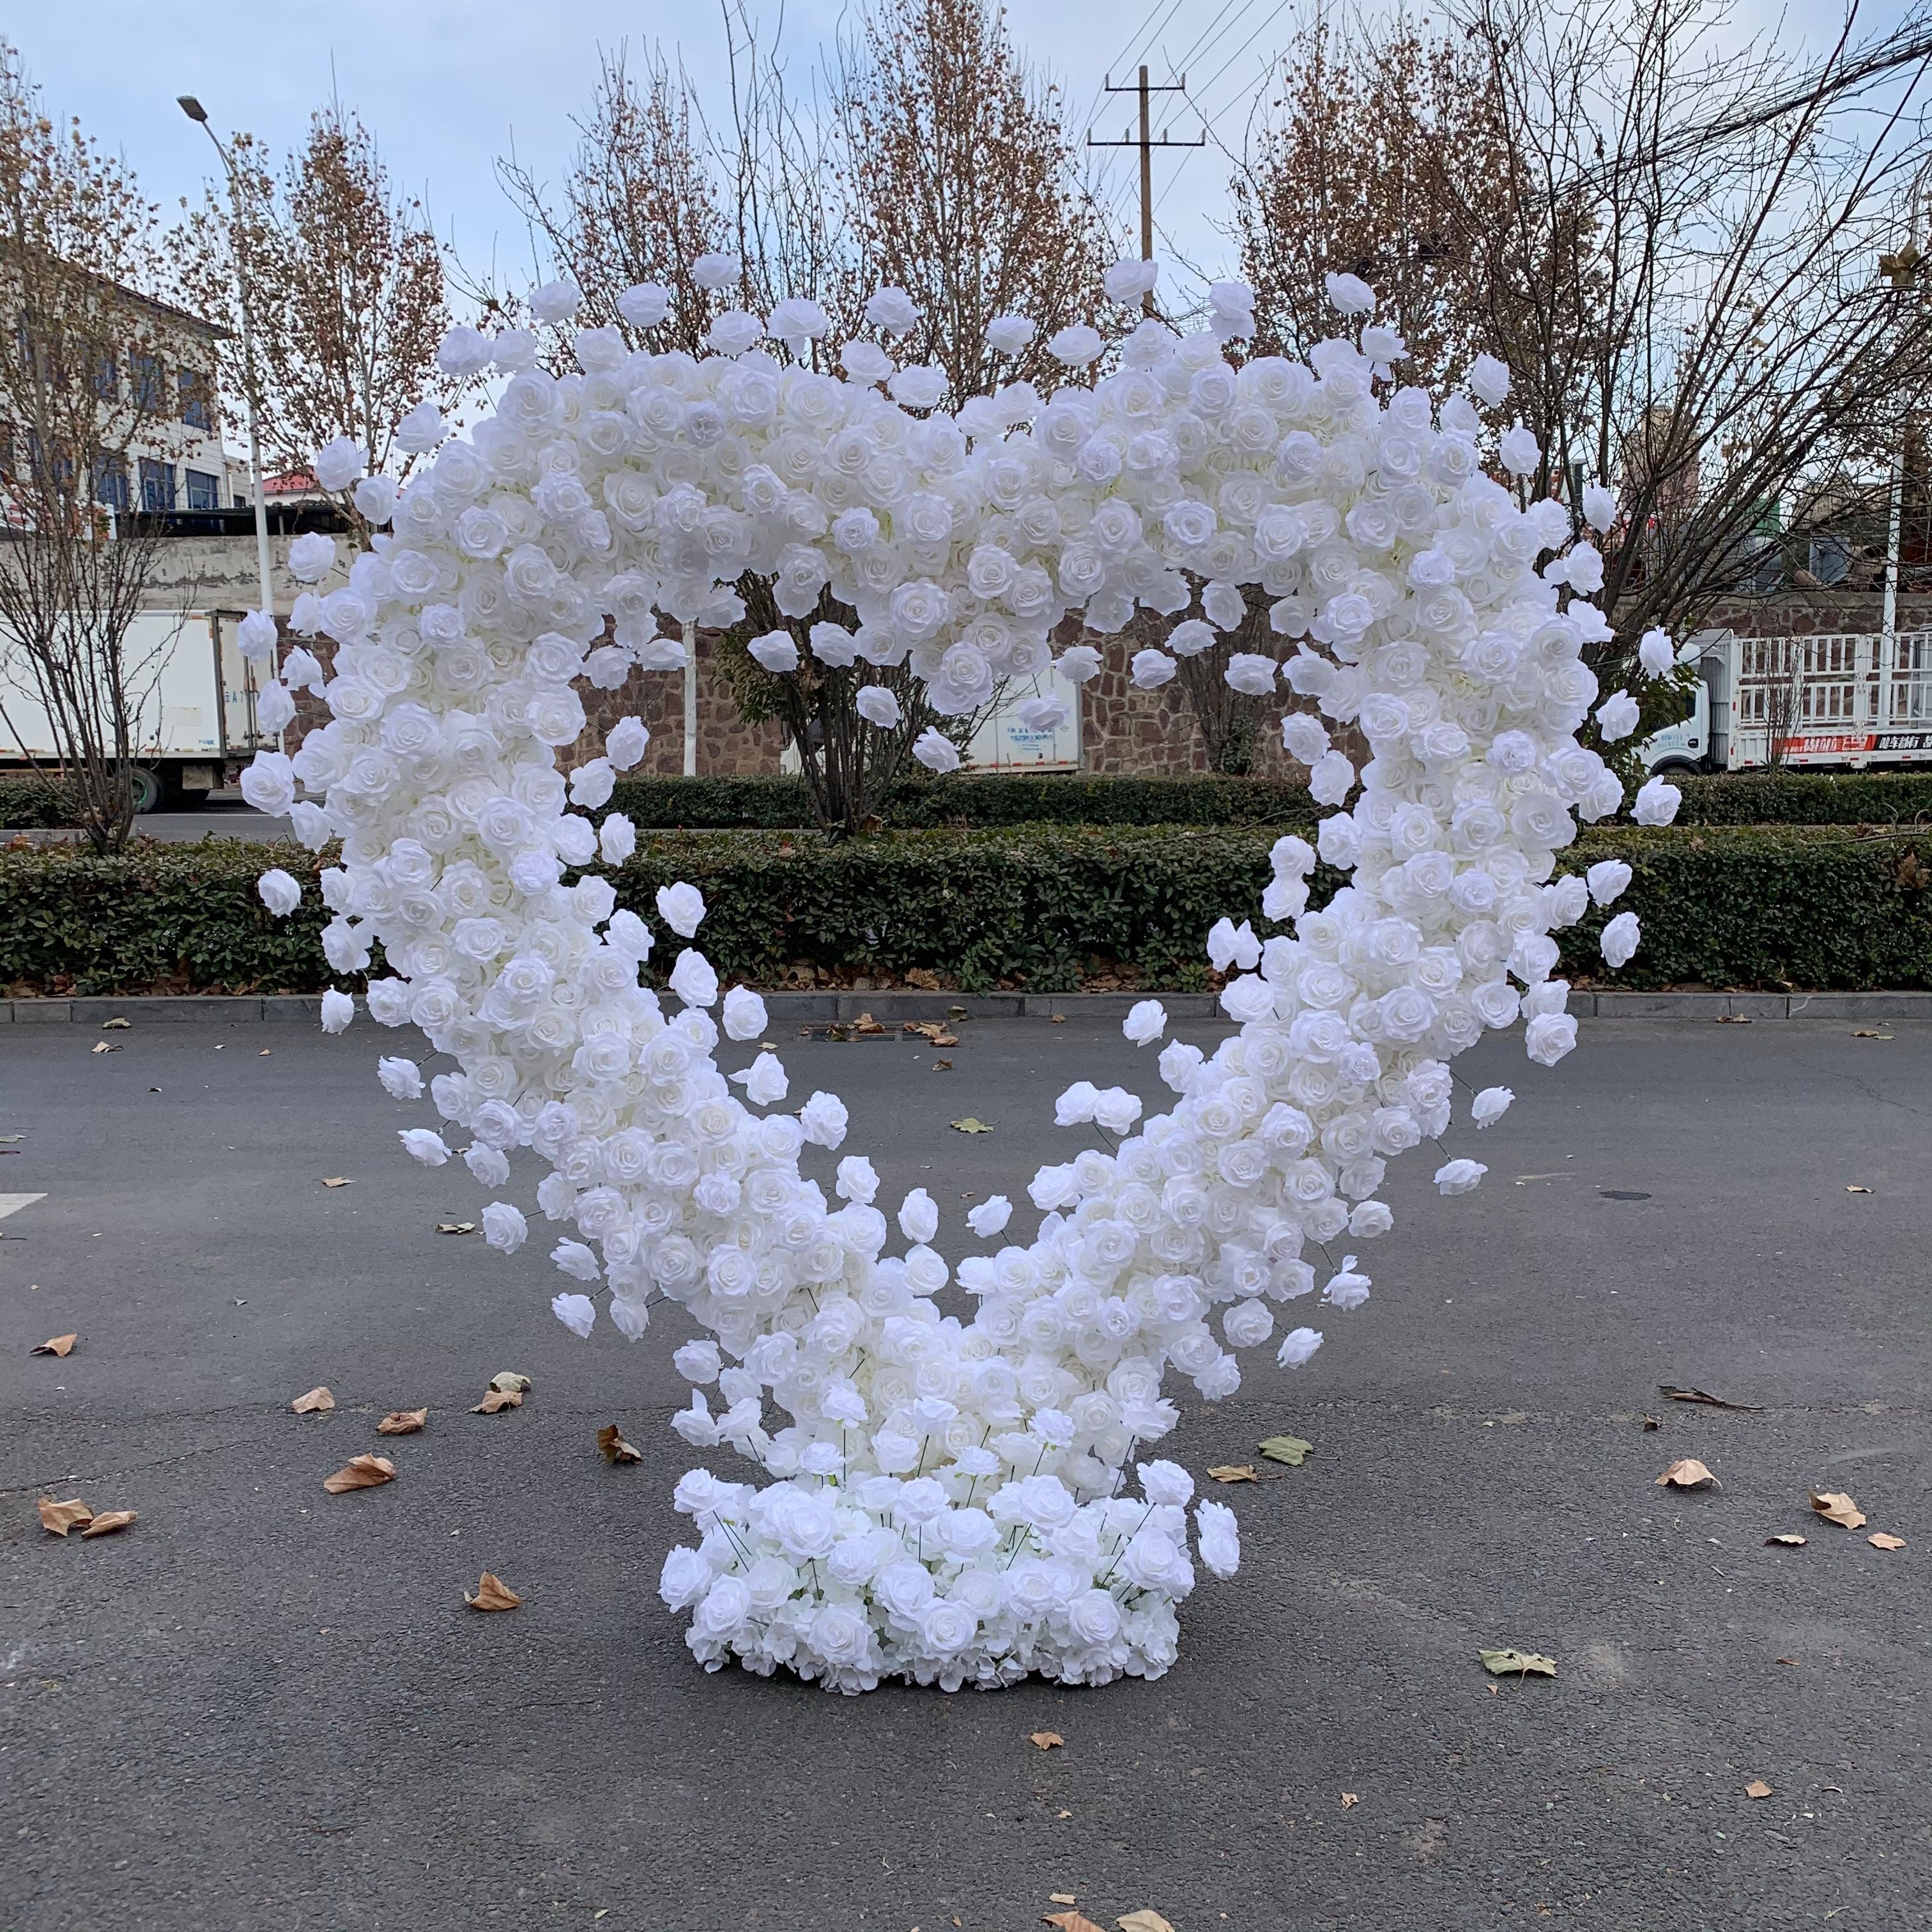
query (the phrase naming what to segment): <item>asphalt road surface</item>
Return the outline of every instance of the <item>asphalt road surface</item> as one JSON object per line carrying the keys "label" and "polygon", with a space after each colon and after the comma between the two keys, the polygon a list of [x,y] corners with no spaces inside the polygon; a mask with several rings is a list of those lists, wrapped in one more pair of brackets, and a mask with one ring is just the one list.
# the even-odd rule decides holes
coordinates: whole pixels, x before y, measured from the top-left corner
{"label": "asphalt road surface", "polygon": [[[1600,1022],[1551,1072],[1495,1040],[1462,1065],[1517,1088],[1516,1107],[1475,1147],[1492,1172],[1476,1196],[1438,1200],[1420,1153],[1395,1168],[1396,1231],[1372,1250],[1376,1293],[1298,1374],[1261,1364],[1218,1410],[1193,1402],[1172,1451],[1199,1474],[1285,1432],[1314,1442],[1306,1466],[1221,1491],[1241,1517],[1244,1567],[1186,1604],[1180,1663],[1161,1682],[957,1694],[891,1688],[861,1700],[694,1666],[653,1587],[687,1451],[664,1424],[681,1396],[665,1321],[639,1344],[574,1341],[547,1312],[556,1280],[536,1243],[511,1262],[436,1224],[475,1217],[484,1198],[459,1166],[428,1172],[401,1156],[393,1130],[428,1117],[381,1095],[367,1024],[334,1040],[292,1025],[0,1028],[0,1193],[45,1195],[0,1222],[0,1929],[567,1927],[1021,1932],[1070,1894],[1098,1924],[1150,1906],[1181,1932],[1470,1932],[1548,1924],[1617,1932],[1931,1925],[1925,1216],[1932,1028]],[[1050,1126],[1052,1096],[1078,1075],[1155,1090],[1153,1065],[1098,1022],[974,1022],[943,1073],[923,1044],[785,1040],[795,1090],[836,1086],[893,1199],[928,1185],[957,1244],[965,1192],[1010,1192],[1069,1140]],[[37,1493],[140,1514],[119,1536],[63,1543],[38,1526]],[[332,1497],[321,1480],[354,1454],[382,1448],[400,1473],[384,1489]],[[1476,1652],[1508,1645],[1554,1655],[1556,1679],[1490,1680]],[[1856,1532],[1814,1518],[1808,1489],[1849,1491],[1871,1520]],[[486,1568],[523,1594],[520,1609],[482,1616],[463,1603]],[[469,1412],[501,1369],[534,1378],[520,1411]],[[1678,1456],[1706,1461],[1722,1490],[1679,1495],[1654,1480]],[[642,1466],[607,1467],[594,1439],[613,1420],[645,1452]],[[424,1433],[379,1438],[385,1411],[428,1405]],[[1666,1401],[1660,1383],[1712,1390],[1750,1411]],[[322,1382],[335,1412],[297,1418],[290,1399]],[[27,1350],[69,1330],[81,1339],[65,1360]]]}
{"label": "asphalt road surface", "polygon": [[[264,814],[242,802],[238,796],[190,809],[162,810],[139,816],[134,823],[134,836],[167,843],[193,843],[208,837],[242,839],[256,842],[282,842],[293,839],[292,824],[287,817]],[[0,830],[0,840],[22,836],[37,843],[76,842],[81,835],[70,828],[19,832]]]}

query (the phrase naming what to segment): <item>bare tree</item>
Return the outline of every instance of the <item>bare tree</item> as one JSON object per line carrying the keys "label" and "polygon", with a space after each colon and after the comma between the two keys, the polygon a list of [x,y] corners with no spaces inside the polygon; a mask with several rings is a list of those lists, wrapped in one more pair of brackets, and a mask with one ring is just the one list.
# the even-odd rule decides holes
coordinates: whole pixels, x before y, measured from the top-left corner
{"label": "bare tree", "polygon": [[670,312],[650,336],[651,346],[697,351],[718,304],[690,276],[692,262],[725,245],[728,214],[707,155],[704,130],[683,74],[674,73],[656,50],[634,71],[626,48],[602,56],[588,110],[572,121],[580,137],[557,196],[514,157],[497,160],[499,180],[540,239],[551,268],[574,280],[584,292],[583,322],[616,326],[635,346],[643,338],[617,308],[616,296],[634,284],[656,284],[670,291]]}
{"label": "bare tree", "polygon": [[[354,114],[334,104],[314,114],[304,146],[277,164],[260,139],[243,134],[234,141],[236,188],[214,185],[184,224],[178,256],[182,289],[203,314],[227,316],[243,276],[252,295],[262,438],[272,460],[286,469],[304,469],[320,446],[343,436],[361,446],[368,470],[406,476],[415,458],[397,448],[396,429],[407,411],[425,398],[448,410],[461,401],[465,387],[437,368],[434,352],[451,322],[442,249],[419,203],[394,193],[375,142]],[[238,343],[226,370],[229,394],[244,393]],[[342,494],[340,506],[358,530],[362,525],[350,494]]]}
{"label": "bare tree", "polygon": [[1471,183],[1504,192],[1513,173],[1503,158],[1510,131],[1492,111],[1488,61],[1479,46],[1462,34],[1434,33],[1400,14],[1378,28],[1342,26],[1325,14],[1298,32],[1278,61],[1276,96],[1246,160],[1230,182],[1242,274],[1256,290],[1257,352],[1300,356],[1336,332],[1338,320],[1324,291],[1327,273],[1349,272],[1371,284],[1382,302],[1378,318],[1400,330],[1410,354],[1399,375],[1438,389],[1461,374],[1475,354],[1490,346],[1486,300],[1498,280],[1486,263],[1502,236],[1500,224],[1469,222]]}
{"label": "bare tree", "polygon": [[181,358],[183,346],[206,333],[153,297],[162,273],[157,213],[124,162],[104,152],[76,122],[55,123],[13,49],[0,43],[0,281],[10,326],[0,344],[0,670],[18,706],[44,711],[82,826],[97,850],[124,844],[134,817],[134,771],[145,710],[166,649],[134,646],[130,633],[154,573],[159,523],[134,512],[139,464],[171,460],[183,440],[182,396],[206,378]]}
{"label": "bare tree", "polygon": [[[1103,299],[1101,278],[1120,250],[1109,218],[1089,192],[1066,130],[1058,89],[1028,70],[1010,40],[1001,10],[988,0],[880,0],[841,42],[832,90],[839,136],[838,158],[856,278],[866,285],[903,287],[922,312],[907,348],[947,374],[950,409],[1002,380],[1027,379],[1050,387],[1054,373],[1042,345],[1062,326],[1090,318]],[[1007,311],[1024,314],[1039,326],[1034,342],[1018,360],[995,356],[986,344],[987,324]]]}
{"label": "bare tree", "polygon": [[1900,241],[1913,186],[1932,154],[1923,120],[1925,64],[1932,41],[1921,18],[1877,39],[1858,39],[1855,6],[1822,57],[1809,63],[1767,34],[1736,46],[1719,0],[1575,0],[1554,11],[1522,0],[1465,0],[1461,23],[1487,65],[1490,110],[1511,136],[1498,151],[1502,181],[1460,176],[1462,232],[1490,226],[1502,239],[1484,256],[1483,327],[1516,377],[1512,403],[1543,447],[1541,465],[1520,483],[1525,496],[1580,498],[1586,482],[1617,483],[1621,514],[1608,542],[1602,603],[1616,634],[1597,658],[1606,685],[1626,680],[1637,640],[1653,625],[1687,634],[1781,546],[1804,542],[1814,506],[1844,515],[1843,494],[1815,487],[1834,474],[1864,478],[1876,496],[1908,410],[1923,401],[1932,370],[1932,308],[1876,274],[1879,254]]}

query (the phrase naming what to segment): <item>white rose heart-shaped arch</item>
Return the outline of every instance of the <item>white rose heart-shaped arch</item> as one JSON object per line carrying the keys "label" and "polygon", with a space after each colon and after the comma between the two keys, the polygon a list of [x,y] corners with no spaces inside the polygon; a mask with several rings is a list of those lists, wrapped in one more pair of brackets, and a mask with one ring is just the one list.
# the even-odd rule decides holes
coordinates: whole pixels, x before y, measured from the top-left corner
{"label": "white rose heart-shaped arch", "polygon": [[[576,337],[580,374],[548,376],[517,344],[496,410],[394,496],[392,530],[295,621],[337,640],[332,676],[297,651],[284,674],[319,684],[332,716],[292,758],[260,754],[245,789],[342,860],[322,874],[331,965],[358,972],[379,939],[391,970],[367,994],[377,1021],[417,1026],[454,1064],[428,1090],[485,1188],[506,1189],[520,1148],[545,1165],[536,1207],[554,1228],[559,1316],[587,1335],[598,1310],[634,1340],[659,1300],[680,1302],[704,1334],[676,1352],[693,1394],[674,1426],[697,1448],[730,1447],[763,1473],[757,1484],[693,1469],[676,1490],[699,1540],[670,1552],[660,1585],[698,1658],[860,1690],[887,1676],[992,1688],[1036,1672],[1072,1683],[1164,1672],[1198,1560],[1223,1576],[1238,1564],[1235,1520],[1172,1462],[1134,1460],[1174,1426],[1170,1368],[1213,1400],[1239,1385],[1237,1351],[1273,1345],[1284,1366],[1306,1362],[1322,1339],[1291,1304],[1358,1305],[1370,1286],[1349,1252],[1390,1225],[1378,1193],[1388,1160],[1449,1126],[1453,1054],[1524,1015],[1530,1057],[1550,1064],[1574,1043],[1551,934],[1628,882],[1618,863],[1552,881],[1556,853],[1622,800],[1619,781],[1575,740],[1597,688],[1580,654],[1608,628],[1577,588],[1601,580],[1589,545],[1538,569],[1572,534],[1561,505],[1518,506],[1484,471],[1474,406],[1378,384],[1402,346],[1387,329],[1320,345],[1310,362],[1224,360],[1252,298],[1219,284],[1204,333],[1144,321],[1118,344],[1113,373],[1042,398],[1018,384],[940,416],[872,345],[848,346],[844,382],[748,345],[764,326],[726,316],[710,356],[632,351],[610,330]],[[1138,608],[1240,612],[1242,586],[1270,596],[1290,686],[1370,746],[1359,774],[1312,712],[1291,713],[1284,736],[1327,804],[1318,854],[1352,878],[1321,911],[1307,910],[1315,849],[1282,838],[1263,910],[1295,934],[1266,940],[1224,919],[1208,939],[1238,1030],[1210,1056],[1177,1042],[1159,1054],[1172,1107],[1143,1120],[1137,1095],[1076,1083],[1058,1118],[1120,1138],[1034,1176],[1036,1232],[1000,1246],[1011,1208],[988,1202],[967,1217],[984,1250],[951,1269],[933,1246],[939,1212],[920,1190],[886,1218],[868,1160],[838,1160],[847,1112],[832,1095],[795,1096],[770,1051],[728,1076],[716,1049],[763,1036],[764,1006],[680,944],[664,998],[639,983],[647,956],[698,936],[706,908],[688,884],[659,892],[655,931],[589,866],[628,857],[636,835],[620,815],[590,820],[646,741],[635,720],[568,777],[556,761],[585,724],[574,686],[681,661],[658,616],[721,623],[742,615],[730,584],[748,571],[772,579],[789,643],[837,662],[913,667],[941,713],[971,712],[1003,679],[1037,673],[1070,610],[1112,634]],[[500,1198],[482,1211],[490,1244],[513,1253],[530,1236],[525,1211]],[[808,623],[826,587],[859,615],[856,632]],[[424,1090],[414,1062],[385,1058],[378,1072],[398,1100]],[[1441,1192],[1475,1186],[1480,1163],[1444,1156]],[[416,1158],[448,1159],[443,1132],[404,1130]],[[1146,1001],[1126,1030],[1150,1046],[1166,1016]],[[1099,353],[1084,328],[1055,339],[1070,366]],[[1248,656],[1241,688],[1271,687],[1270,660]],[[278,872],[262,896],[285,912],[299,889]],[[320,582],[332,560],[314,544],[292,566]],[[1648,788],[1640,815],[1667,820],[1675,796]],[[956,1281],[975,1312],[942,1314],[938,1296]],[[1477,1127],[1509,1102],[1496,1088],[1476,1098]],[[819,315],[776,320],[808,347]],[[1080,644],[1061,663],[1091,676],[1100,654]],[[324,1001],[332,1030],[353,1010],[339,992]],[[1472,385],[1500,401],[1493,363]]]}

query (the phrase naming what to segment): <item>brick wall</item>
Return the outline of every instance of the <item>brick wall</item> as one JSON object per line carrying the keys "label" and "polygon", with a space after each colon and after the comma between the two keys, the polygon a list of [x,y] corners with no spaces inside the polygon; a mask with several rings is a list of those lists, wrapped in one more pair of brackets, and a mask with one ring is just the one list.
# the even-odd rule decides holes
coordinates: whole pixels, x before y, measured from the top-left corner
{"label": "brick wall", "polygon": [[[1703,628],[1731,630],[1740,637],[1772,638],[1835,634],[1878,634],[1882,628],[1882,592],[1828,590],[1811,591],[1797,590],[1730,600],[1719,606]],[[1900,631],[1932,628],[1932,595],[1901,595],[1897,598],[1896,625]]]}

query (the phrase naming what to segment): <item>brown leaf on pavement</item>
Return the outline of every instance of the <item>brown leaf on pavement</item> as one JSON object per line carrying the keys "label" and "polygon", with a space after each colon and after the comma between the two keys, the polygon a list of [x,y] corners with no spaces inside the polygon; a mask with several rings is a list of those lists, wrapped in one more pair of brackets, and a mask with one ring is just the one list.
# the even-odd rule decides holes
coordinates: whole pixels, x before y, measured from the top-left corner
{"label": "brown leaf on pavement", "polygon": [[1808,1539],[1803,1535],[1794,1533],[1779,1533],[1767,1537],[1765,1540],[1766,1546],[1777,1546],[1793,1547],[1807,1545]]}
{"label": "brown leaf on pavement", "polygon": [[131,1028],[132,1022],[125,1018],[118,1016],[105,1020],[101,1025],[101,1030],[127,1030]]}
{"label": "brown leaf on pavement", "polygon": [[1745,1795],[1750,1799],[1759,1800],[1766,1798],[1772,1795],[1772,1786],[1767,1782],[1761,1779],[1754,1779],[1748,1784],[1744,1788]]}
{"label": "brown leaf on pavement", "polygon": [[1064,1738],[1060,1733],[1050,1731],[1040,1731],[1030,1734],[1030,1740],[1037,1748],[1044,1750],[1064,1746]]}
{"label": "brown leaf on pavement", "polygon": [[112,1043],[103,1041],[94,1042],[92,1050],[94,1054],[100,1054],[122,1050],[118,1043]]}
{"label": "brown leaf on pavement", "polygon": [[344,1177],[324,1178],[320,1184],[328,1189],[337,1189],[354,1184],[352,1178]]}
{"label": "brown leaf on pavement", "polygon": [[71,1352],[77,1340],[77,1333],[71,1333],[55,1337],[32,1348],[30,1352],[35,1355],[45,1354],[63,1358]]}
{"label": "brown leaf on pavement", "polygon": [[1725,1399],[1697,1388],[1684,1388],[1666,1384],[1659,1384],[1658,1393],[1670,1400],[1679,1402],[1703,1404],[1724,1409],[1748,1412],[1759,1412],[1760,1406],[1747,1404]]}
{"label": "brown leaf on pavement", "polygon": [[376,1424],[376,1432],[393,1436],[418,1432],[424,1427],[428,1412],[426,1407],[414,1410],[389,1412]]}
{"label": "brown leaf on pavement", "polygon": [[500,1611],[514,1608],[520,1604],[520,1598],[493,1573],[485,1570],[481,1574],[478,1590],[473,1595],[465,1592],[465,1601],[471,1608],[481,1611]]}
{"label": "brown leaf on pavement", "polygon": [[108,1511],[95,1516],[81,1532],[83,1540],[116,1532],[134,1523],[137,1520],[137,1512],[128,1510]]}
{"label": "brown leaf on pavement", "polygon": [[500,1372],[492,1378],[490,1387],[494,1390],[520,1394],[528,1392],[533,1385],[530,1378],[516,1372]]}
{"label": "brown leaf on pavement", "polygon": [[1120,1932],[1175,1932],[1172,1923],[1150,1908],[1144,1907],[1119,1917],[1115,1922]]}
{"label": "brown leaf on pavement", "polygon": [[1873,1191],[1870,1188],[1863,1184],[1846,1184],[1846,1192],[1858,1194],[1870,1194]]}
{"label": "brown leaf on pavement", "polygon": [[300,1414],[328,1412],[334,1409],[335,1403],[332,1391],[326,1386],[320,1385],[294,1400],[291,1405],[292,1412]]}
{"label": "brown leaf on pavement", "polygon": [[442,1222],[436,1224],[435,1231],[437,1234],[445,1235],[466,1235],[476,1232],[477,1224],[467,1222]]}
{"label": "brown leaf on pavement", "polygon": [[1358,1793],[1344,1792],[1340,1794],[1341,1806],[1345,1810],[1353,1808],[1359,1801]]}
{"label": "brown leaf on pavement", "polygon": [[1810,1505],[1817,1514],[1838,1526],[1855,1529],[1863,1526],[1868,1520],[1846,1492],[1810,1492]]}
{"label": "brown leaf on pavement", "polygon": [[87,1524],[94,1519],[91,1508],[78,1497],[58,1502],[42,1496],[37,1500],[39,1515],[43,1528],[64,1538],[71,1528]]}
{"label": "brown leaf on pavement", "polygon": [[[1102,1932],[1104,1929],[1076,1910],[1070,1910],[1057,1913],[1042,1915],[1042,1923],[1058,1928],[1058,1932]],[[1049,1894],[1054,1902],[1060,1902],[1063,1894]]]}
{"label": "brown leaf on pavement", "polygon": [[1242,1482],[1258,1482],[1261,1480],[1252,1465],[1212,1466],[1206,1472],[1211,1479],[1225,1484]]}
{"label": "brown leaf on pavement", "polygon": [[1703,1462],[1694,1458],[1682,1458],[1671,1463],[1655,1480],[1655,1486],[1693,1490],[1720,1486],[1712,1473]]}
{"label": "brown leaf on pavement", "polygon": [[598,1433],[598,1444],[607,1462],[613,1464],[640,1462],[642,1460],[641,1453],[622,1436],[618,1426],[614,1424],[601,1429]]}
{"label": "brown leaf on pavement", "polygon": [[396,1473],[393,1465],[387,1458],[372,1454],[356,1456],[342,1468],[326,1479],[323,1486],[329,1493],[339,1494],[384,1484],[393,1480]]}
{"label": "brown leaf on pavement", "polygon": [[1904,1548],[1905,1545],[1904,1539],[1888,1533],[1880,1532],[1873,1534],[1866,1539],[1873,1546],[1882,1550],[1892,1551]]}
{"label": "brown leaf on pavement", "polygon": [[473,1407],[470,1412],[484,1414],[493,1414],[503,1410],[520,1406],[524,1399],[520,1391],[500,1390],[494,1388],[486,1393],[482,1402]]}
{"label": "brown leaf on pavement", "polygon": [[1077,1894],[1054,1892],[1048,1894],[1049,1902],[1060,1905],[1072,1906],[1077,1904]]}

